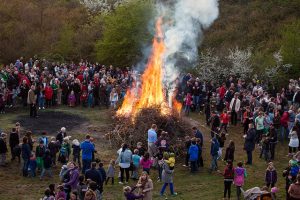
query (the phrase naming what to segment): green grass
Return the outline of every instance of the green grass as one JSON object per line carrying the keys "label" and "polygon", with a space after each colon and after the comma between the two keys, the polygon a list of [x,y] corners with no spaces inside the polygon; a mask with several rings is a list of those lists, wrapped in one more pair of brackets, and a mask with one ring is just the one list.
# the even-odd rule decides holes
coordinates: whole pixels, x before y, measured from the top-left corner
{"label": "green grass", "polygon": [[[168,199],[201,199],[210,200],[222,199],[223,191],[223,177],[216,173],[211,174],[207,172],[210,164],[210,158],[209,154],[210,146],[209,139],[210,135],[206,128],[199,128],[205,133],[204,150],[204,163],[205,167],[197,174],[190,174],[188,170],[182,166],[181,158],[177,158],[177,164],[175,168],[174,179],[175,190],[179,195],[176,197],[171,197]],[[106,110],[93,109],[75,108],[62,107],[55,110],[58,111],[79,115],[88,119],[88,122],[84,124],[77,130],[72,130],[73,138],[83,139],[85,133],[89,133],[94,137],[98,153],[95,155],[102,160],[107,167],[110,159],[116,159],[116,147],[111,147],[108,141],[104,139],[104,135],[108,130],[112,123],[111,112]],[[12,200],[17,199],[23,199],[25,200],[38,199],[43,196],[44,189],[51,183],[59,183],[58,176],[60,166],[53,171],[55,176],[52,180],[48,179],[41,181],[37,178],[23,178],[21,175],[21,166],[15,162],[9,164],[8,168],[0,168],[0,199]],[[266,164],[263,160],[258,158],[259,154],[259,150],[257,148],[253,154],[254,166],[247,166],[248,178],[246,179],[244,189],[247,189],[256,186],[264,186],[264,176]],[[278,199],[284,199],[285,195],[285,180],[281,175],[288,162],[287,152],[288,150],[286,142],[284,145],[278,144],[276,151],[275,159],[274,163],[278,173],[278,181],[277,186],[279,189]],[[239,127],[229,128],[229,135],[224,146],[227,146],[229,140],[234,140],[236,145],[235,162],[246,160],[246,155],[243,149],[242,129]],[[18,115],[27,113],[27,109],[0,115],[0,128],[8,132],[13,125],[13,122]],[[116,184],[113,186],[109,185],[104,188],[104,199],[109,199],[114,200],[123,199],[122,186]],[[153,169],[150,174],[154,183],[154,199],[163,199],[158,196],[162,183],[156,183],[157,172]],[[203,125],[203,116],[191,113],[190,117]],[[221,171],[223,171],[225,165],[221,160],[218,164]],[[232,195],[234,200],[236,191],[232,186]],[[131,181],[129,184],[134,185],[135,183]]]}

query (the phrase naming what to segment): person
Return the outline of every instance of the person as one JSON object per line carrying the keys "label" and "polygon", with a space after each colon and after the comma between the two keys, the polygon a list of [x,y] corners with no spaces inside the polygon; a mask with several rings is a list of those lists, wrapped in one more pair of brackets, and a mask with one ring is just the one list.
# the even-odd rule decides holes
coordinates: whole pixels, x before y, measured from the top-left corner
{"label": "person", "polygon": [[89,189],[88,189],[86,193],[85,192],[84,200],[96,200],[96,194],[93,190]]}
{"label": "person", "polygon": [[86,135],[85,140],[80,145],[81,150],[82,148],[82,165],[83,163],[82,171],[83,175],[85,173],[88,168],[89,170],[92,161],[92,157],[93,153],[95,150],[95,148],[91,141],[90,142],[91,138],[90,135]]}
{"label": "person", "polygon": [[184,111],[186,116],[190,116],[189,115],[191,109],[192,103],[192,97],[191,93],[187,93],[186,97],[185,98],[185,106]]}
{"label": "person", "polygon": [[16,128],[12,128],[12,132],[10,134],[9,140],[9,144],[11,151],[11,159],[12,161],[15,160],[16,154],[15,155],[14,151],[15,153],[14,148],[19,145],[19,135],[16,131]]}
{"label": "person", "polygon": [[29,104],[30,110],[30,117],[35,117],[36,119],[37,115],[37,110],[36,106],[37,96],[35,92],[35,87],[33,84],[28,92],[27,103]]}
{"label": "person", "polygon": [[[163,196],[166,188],[169,184],[171,194],[172,196],[176,196],[178,194],[174,192],[173,177],[174,170],[170,170],[168,164],[165,163],[165,161],[162,165],[162,180],[163,186],[160,192],[160,195]],[[169,155],[166,151],[163,156],[164,156],[164,160],[167,160],[169,157]]]}
{"label": "person", "polygon": [[126,199],[127,200],[132,200],[141,199],[145,196],[143,194],[141,195],[136,195],[134,192],[137,187],[130,188],[132,187],[129,186],[127,186],[123,188],[124,195]]}
{"label": "person", "polygon": [[108,169],[106,175],[107,173],[107,178],[106,178],[105,182],[106,186],[109,180],[110,178],[111,180],[111,184],[114,185],[114,180],[115,166],[115,162],[112,158],[112,160],[110,160],[110,165],[109,163]]}
{"label": "person", "polygon": [[150,157],[154,157],[156,155],[157,151],[156,145],[155,144],[157,141],[157,135],[156,130],[157,132],[157,126],[156,124],[152,124],[151,128],[148,131],[148,149],[149,155]]}
{"label": "person", "polygon": [[132,163],[133,165],[132,174],[131,178],[137,180],[138,178],[138,172],[139,170],[141,157],[137,154],[139,153],[138,149],[136,149],[135,148],[134,153],[132,156]]}
{"label": "person", "polygon": [[169,165],[169,166],[172,171],[174,169],[176,160],[175,159],[175,155],[172,151],[169,155],[169,159],[164,161]]}
{"label": "person", "polygon": [[224,198],[226,198],[227,193],[228,195],[228,199],[230,199],[231,195],[231,186],[233,182],[235,169],[234,169],[233,165],[231,161],[229,161],[228,160],[227,165],[224,170],[223,177],[224,175]]}
{"label": "person", "polygon": [[247,173],[245,168],[243,168],[243,164],[242,162],[238,162],[237,166],[234,171],[234,183],[236,187],[237,191],[237,199],[240,200],[241,198],[241,188],[244,184],[244,181],[247,176]]}
{"label": "person", "polygon": [[129,178],[129,171],[132,159],[132,153],[130,149],[129,149],[127,144],[123,144],[123,146],[121,152],[119,154],[117,161],[118,164],[119,162],[119,165],[121,173],[120,180],[119,184],[123,184],[124,178],[124,173],[126,174],[126,178],[125,181],[128,182]]}
{"label": "person", "polygon": [[57,133],[56,140],[60,142],[60,144],[61,146],[63,142],[63,138],[67,137],[66,128],[64,127],[63,126],[58,134]]}
{"label": "person", "polygon": [[299,146],[299,141],[297,132],[297,128],[298,127],[294,126],[289,134],[290,141],[289,142],[289,155],[287,156],[291,156],[295,154]]}
{"label": "person", "polygon": [[249,124],[249,129],[247,133],[248,134],[244,136],[245,140],[244,145],[244,150],[246,151],[247,155],[247,160],[246,164],[251,165],[252,165],[252,152],[254,151],[255,147],[256,136],[256,132],[254,127],[252,123]]}
{"label": "person", "polygon": [[[198,169],[197,165],[198,157],[199,150],[197,145],[196,144],[196,138],[192,138],[192,142],[190,147],[189,149],[189,153],[190,157],[189,159],[191,166],[191,173],[193,173],[197,171]],[[171,170],[175,169],[170,167],[169,166],[170,170]]]}
{"label": "person", "polygon": [[214,138],[211,141],[211,145],[210,154],[212,157],[211,165],[210,170],[210,172],[215,171],[218,169],[218,165],[217,162],[219,147],[219,143],[216,137],[212,137]]}
{"label": "person", "polygon": [[142,157],[140,161],[140,165],[142,166],[143,171],[145,171],[149,174],[150,174],[150,170],[151,166],[153,163],[153,159],[149,157],[151,156],[149,154],[147,151],[143,157]]}
{"label": "person", "polygon": [[89,189],[90,189],[95,193],[96,197],[96,199],[94,200],[102,200],[102,195],[100,191],[99,190],[97,183],[93,181],[89,181],[88,185]]}
{"label": "person", "polygon": [[50,150],[48,149],[46,149],[44,154],[42,158],[43,162],[41,163],[43,163],[41,175],[40,174],[40,179],[41,181],[44,176],[46,172],[47,172],[50,178],[52,178],[52,159],[50,154]]}
{"label": "person", "polygon": [[49,187],[48,185],[50,192],[50,194],[55,197],[56,192],[55,189],[55,184],[51,183],[50,185],[49,183]]}
{"label": "person", "polygon": [[243,114],[243,128],[244,132],[243,130],[244,135],[246,135],[248,131],[249,127],[249,125],[251,122],[251,113],[250,108],[251,107],[247,106]]}
{"label": "person", "polygon": [[85,184],[84,180],[84,176],[82,175],[80,175],[78,179],[78,184],[76,190],[78,195],[78,199],[80,200],[84,200],[84,197],[86,192],[88,188],[89,187]]}
{"label": "person", "polygon": [[36,175],[36,171],[37,165],[36,158],[34,153],[31,153],[29,164],[30,173],[31,177],[35,177]]}
{"label": "person", "polygon": [[109,101],[110,99],[110,104],[112,108],[116,108],[116,107],[118,100],[118,93],[117,93],[115,88],[113,88],[110,94],[110,98]]}
{"label": "person", "polygon": [[238,99],[239,95],[239,93],[235,93],[234,95],[234,99],[233,97],[230,103],[230,108],[229,106],[231,113],[231,124],[236,126],[237,122],[237,117],[240,110],[241,101]]}
{"label": "person", "polygon": [[65,183],[64,182],[64,186],[70,187],[72,191],[73,190],[77,189],[77,186],[79,182],[79,174],[80,176],[78,168],[74,162],[70,162],[69,164],[68,162],[68,170],[69,170],[68,172],[70,176],[69,181]]}
{"label": "person", "polygon": [[288,188],[289,199],[292,200],[299,200],[300,198],[300,176],[298,173],[296,180],[296,182],[290,185],[289,190]]}
{"label": "person", "polygon": [[223,112],[220,116],[221,125],[220,130],[221,132],[224,127],[225,132],[228,133],[227,127],[228,127],[229,120],[229,116],[226,109],[225,108]]}
{"label": "person", "polygon": [[185,167],[189,167],[189,157],[190,157],[189,153],[189,149],[191,145],[191,140],[189,136],[185,136],[185,148],[186,150],[185,163],[183,166]]}
{"label": "person", "polygon": [[99,173],[100,173],[102,178],[102,183],[101,181],[102,185],[99,186],[101,193],[102,193],[103,188],[103,184],[106,180],[107,176],[105,169],[103,168],[103,164],[101,161],[98,166],[98,169],[97,169]]}
{"label": "person", "polygon": [[62,185],[58,185],[57,190],[58,188],[58,192],[56,194],[55,199],[60,200],[61,199],[66,200],[66,195],[64,191],[64,186]]}
{"label": "person", "polygon": [[71,195],[70,196],[70,200],[78,200],[78,193],[76,191],[72,191]]}
{"label": "person", "polygon": [[72,149],[73,158],[73,162],[77,163],[75,162],[77,161],[78,163],[79,168],[81,168],[80,155],[81,150],[80,148],[80,144],[78,140],[76,139],[75,138],[72,142],[72,147],[73,151]]}
{"label": "person", "polygon": [[0,136],[0,166],[5,166],[6,164],[6,154],[8,150],[7,151],[6,138],[6,134],[2,132]]}
{"label": "person", "polygon": [[23,137],[22,149],[21,153],[22,151],[23,166],[22,173],[23,171],[23,176],[26,177],[28,176],[28,170],[29,162],[31,154],[30,148],[28,144],[28,139],[25,135],[25,137]]}
{"label": "person", "polygon": [[52,163],[54,167],[56,164],[56,156],[59,150],[59,144],[57,142],[55,137],[51,137],[51,140],[49,144],[48,145],[48,149],[50,150],[50,154],[52,159]]}
{"label": "person", "polygon": [[95,183],[95,187],[94,191],[97,190],[99,191],[99,194],[97,195],[101,195],[103,191],[103,184],[104,180],[102,176],[96,168],[97,163],[96,162],[92,162],[91,164],[91,168],[87,170],[85,174],[85,178],[86,180],[90,179],[91,181]]}
{"label": "person", "polygon": [[55,200],[55,198],[51,193],[50,189],[48,188],[47,188],[44,193],[45,196],[41,199],[44,200]]}
{"label": "person", "polygon": [[232,161],[233,163],[234,159],[235,145],[234,141],[230,140],[230,141],[227,148],[226,149],[225,158],[224,156],[224,161],[229,162],[227,161]]}
{"label": "person", "polygon": [[275,149],[276,145],[278,142],[276,129],[275,129],[273,124],[271,124],[270,129],[270,136],[269,134],[270,142],[270,151],[271,157],[270,155],[270,160],[274,160],[275,156]]}
{"label": "person", "polygon": [[201,142],[200,138],[196,138],[196,144],[198,148],[198,158],[197,162],[198,168],[201,167],[205,166],[204,165],[202,154],[202,149]]}
{"label": "person", "polygon": [[43,162],[43,157],[45,153],[46,149],[44,145],[44,141],[42,139],[41,141],[40,139],[39,144],[36,148],[36,153],[35,151],[36,155],[37,165],[38,170],[42,170],[44,165]]}
{"label": "person", "polygon": [[69,107],[74,107],[76,104],[76,99],[74,91],[72,90],[68,97],[68,103]]}
{"label": "person", "polygon": [[136,186],[139,188],[139,195],[143,195],[143,200],[152,200],[153,183],[151,179],[150,178],[148,173],[144,171],[141,175]]}
{"label": "person", "polygon": [[255,118],[255,122],[256,134],[256,143],[260,143],[259,142],[264,132],[264,113],[261,111],[259,111],[259,115]]}
{"label": "person", "polygon": [[220,119],[219,115],[217,111],[216,111],[214,112],[213,112],[211,117],[209,121],[211,122],[211,138],[214,138],[215,134],[218,134],[220,125]]}
{"label": "person", "polygon": [[68,136],[63,139],[63,142],[60,148],[59,152],[58,161],[59,161],[63,164],[65,164],[69,161],[69,157],[71,152],[71,147],[69,143],[69,136]]}
{"label": "person", "polygon": [[269,188],[271,186],[272,189],[276,184],[277,180],[277,172],[272,162],[271,161],[268,165],[267,170],[266,168],[265,178],[265,182],[267,187]]}
{"label": "person", "polygon": [[48,137],[46,135],[48,134],[44,131],[43,130],[42,135],[39,139],[39,141],[42,140],[44,141],[44,144],[45,148],[48,148],[48,142],[49,144],[48,139]]}
{"label": "person", "polygon": [[196,128],[198,127],[194,127],[192,128],[194,135],[194,137],[199,138],[201,142],[200,141],[201,148],[203,145],[203,141],[204,143],[203,136],[203,135],[199,129]]}

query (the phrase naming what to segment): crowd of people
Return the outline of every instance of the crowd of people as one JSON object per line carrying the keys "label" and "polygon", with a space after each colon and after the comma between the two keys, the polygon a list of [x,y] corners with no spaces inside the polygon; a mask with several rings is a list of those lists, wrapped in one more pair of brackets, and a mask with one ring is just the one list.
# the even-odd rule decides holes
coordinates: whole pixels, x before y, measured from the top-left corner
{"label": "crowd of people", "polygon": [[[235,183],[237,199],[258,195],[276,199],[277,171],[272,161],[276,160],[275,150],[288,142],[290,160],[283,174],[286,179],[286,197],[291,200],[300,198],[300,177],[299,173],[300,161],[300,148],[299,144],[300,132],[300,80],[290,80],[286,87],[279,90],[273,87],[268,87],[258,80],[247,81],[230,77],[224,83],[210,82],[206,83],[190,74],[186,74],[178,81],[176,98],[184,105],[182,113],[187,116],[191,112],[204,113],[206,120],[201,128],[210,131],[210,154],[211,158],[210,169],[211,173],[215,171],[224,177],[224,198],[231,199],[231,184]],[[166,186],[170,187],[171,195],[178,195],[174,190],[173,178],[176,167],[176,153],[172,151],[168,133],[153,124],[147,134],[147,141],[141,141],[135,145],[122,144],[121,148],[117,151],[116,159],[111,160],[107,170],[103,168],[103,163],[95,158],[94,154],[96,150],[91,136],[87,135],[85,140],[81,142],[75,139],[71,141],[64,127],[56,137],[48,137],[45,132],[36,142],[36,149],[30,132],[26,133],[19,146],[20,134],[20,125],[16,124],[9,136],[9,144],[12,160],[23,160],[23,177],[36,176],[38,170],[41,181],[47,173],[52,178],[52,168],[59,162],[63,166],[60,173],[61,183],[56,187],[52,183],[45,192],[44,200],[57,199],[102,199],[104,184],[114,184],[115,171],[118,165],[118,174],[119,184],[126,185],[123,192],[126,199],[152,199],[153,182],[149,176],[154,167],[157,171],[158,176],[157,180],[163,183],[159,194],[164,197]],[[0,109],[1,113],[20,103],[25,107],[30,106],[30,117],[37,117],[37,110],[63,104],[73,107],[81,105],[89,107],[98,106],[111,107],[115,108],[118,101],[124,97],[127,87],[131,85],[135,78],[129,68],[122,70],[111,66],[107,67],[82,61],[77,65],[73,63],[69,64],[50,63],[45,60],[40,61],[31,59],[24,64],[21,57],[16,63],[6,66],[1,72]],[[184,167],[189,167],[191,173],[195,173],[204,166],[202,149],[206,139],[200,128],[192,127],[193,135],[186,135],[184,139],[185,151]],[[260,158],[266,162],[265,187],[261,188],[253,188],[247,191],[242,190],[247,176],[245,165],[253,165],[252,154],[255,148],[260,148]],[[235,141],[231,139],[225,149],[225,142],[232,127],[236,127],[240,123],[242,128],[241,135],[244,139],[244,148],[247,158],[247,162],[236,162],[235,157]],[[0,140],[1,165],[5,165],[7,149],[6,141],[7,135],[2,132]],[[220,172],[218,164],[222,160],[227,163],[224,172]],[[134,187],[127,186],[130,179],[138,180]]]}

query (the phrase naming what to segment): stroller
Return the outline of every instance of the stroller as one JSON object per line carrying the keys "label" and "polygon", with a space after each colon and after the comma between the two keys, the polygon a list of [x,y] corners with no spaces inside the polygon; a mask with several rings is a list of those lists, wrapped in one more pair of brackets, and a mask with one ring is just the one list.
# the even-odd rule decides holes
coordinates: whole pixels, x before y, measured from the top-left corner
{"label": "stroller", "polygon": [[245,200],[273,200],[272,196],[270,192],[262,191],[259,187],[256,187],[249,189],[245,191],[241,188],[241,191],[243,195]]}

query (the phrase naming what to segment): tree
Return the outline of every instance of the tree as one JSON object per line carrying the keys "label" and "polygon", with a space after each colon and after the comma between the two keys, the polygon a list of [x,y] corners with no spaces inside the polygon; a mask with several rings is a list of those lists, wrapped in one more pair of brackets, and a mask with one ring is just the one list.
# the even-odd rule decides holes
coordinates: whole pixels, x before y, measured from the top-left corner
{"label": "tree", "polygon": [[150,1],[135,0],[117,7],[115,11],[103,16],[104,29],[102,38],[97,42],[95,47],[96,53],[96,58],[99,62],[107,65],[111,64],[119,66],[130,66],[140,61],[143,56],[143,45],[147,45],[151,42],[153,34],[147,29],[150,21],[154,19],[154,10],[153,3]]}

